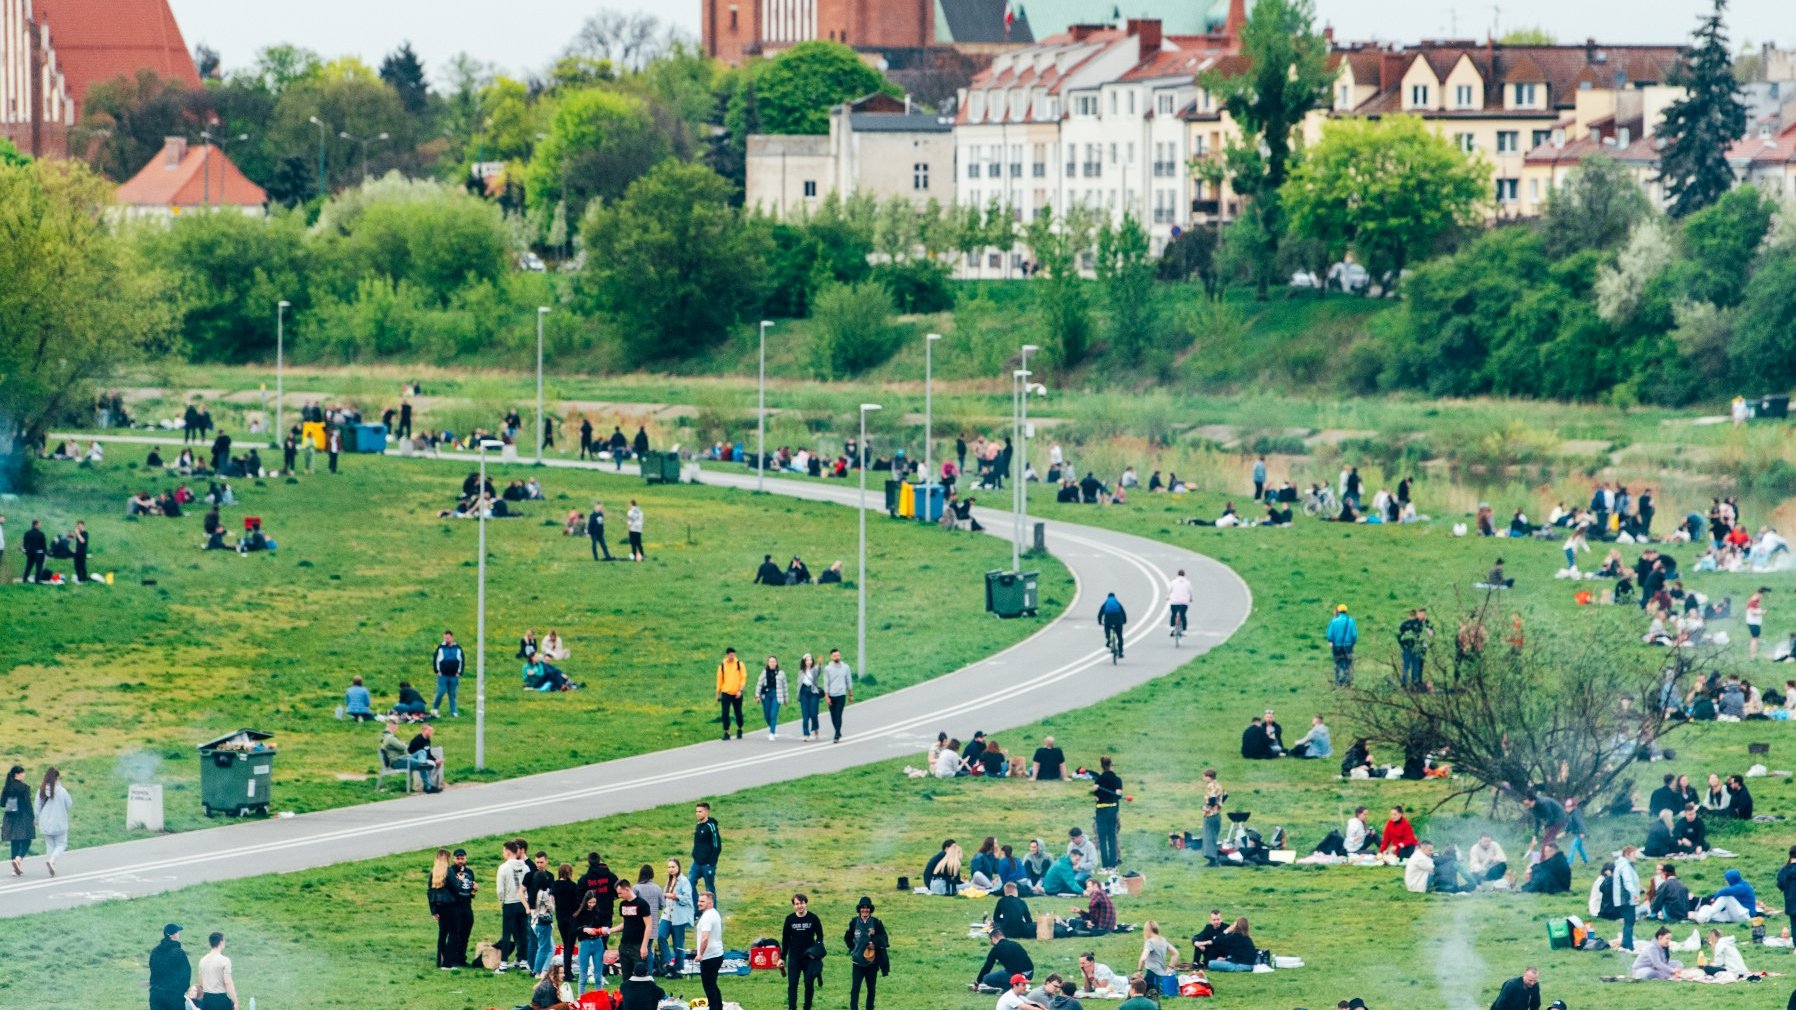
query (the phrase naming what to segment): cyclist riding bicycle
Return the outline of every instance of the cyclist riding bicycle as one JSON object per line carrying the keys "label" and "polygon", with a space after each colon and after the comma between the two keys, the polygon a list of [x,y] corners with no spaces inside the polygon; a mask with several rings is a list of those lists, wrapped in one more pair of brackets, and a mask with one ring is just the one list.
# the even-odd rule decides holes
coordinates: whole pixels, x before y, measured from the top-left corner
{"label": "cyclist riding bicycle", "polygon": [[1178,633],[1184,633],[1187,629],[1187,612],[1193,598],[1192,587],[1183,570],[1179,570],[1176,576],[1170,582],[1167,596],[1170,612],[1169,618],[1171,627],[1176,628]]}
{"label": "cyclist riding bicycle", "polygon": [[1108,595],[1099,608],[1098,619],[1104,630],[1106,648],[1111,648],[1114,634],[1116,654],[1120,657],[1122,652],[1123,634],[1127,619],[1126,611],[1113,592]]}

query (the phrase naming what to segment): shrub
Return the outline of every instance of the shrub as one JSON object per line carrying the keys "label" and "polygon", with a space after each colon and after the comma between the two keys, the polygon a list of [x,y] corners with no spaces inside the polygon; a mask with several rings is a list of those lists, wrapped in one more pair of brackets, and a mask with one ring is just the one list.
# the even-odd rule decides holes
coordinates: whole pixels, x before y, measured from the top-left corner
{"label": "shrub", "polygon": [[951,311],[954,306],[954,295],[950,285],[950,268],[933,260],[923,259],[908,259],[876,265],[872,271],[872,277],[887,289],[898,312],[905,314],[920,314]]}
{"label": "shrub", "polygon": [[892,296],[884,285],[870,280],[858,283],[830,285],[818,293],[813,303],[812,348],[812,368],[818,378],[829,379],[851,375],[882,363],[896,351],[902,338],[902,331],[893,321],[894,309]]}

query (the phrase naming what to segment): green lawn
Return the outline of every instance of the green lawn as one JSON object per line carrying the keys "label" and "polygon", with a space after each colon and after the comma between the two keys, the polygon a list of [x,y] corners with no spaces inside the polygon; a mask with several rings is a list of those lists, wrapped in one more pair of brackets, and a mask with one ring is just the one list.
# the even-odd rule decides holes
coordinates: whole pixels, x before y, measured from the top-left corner
{"label": "green lawn", "polygon": [[[1329,712],[1338,748],[1355,728],[1335,707],[1320,630],[1335,601],[1349,601],[1361,620],[1360,677],[1375,677],[1402,609],[1422,602],[1439,612],[1502,551],[1519,583],[1509,602],[1534,626],[1631,628],[1631,614],[1575,607],[1571,585],[1549,578],[1559,556],[1551,545],[1450,538],[1440,526],[1215,530],[1174,525],[1180,515],[1214,515],[1221,498],[1207,495],[1176,501],[1157,497],[1110,509],[1038,504],[1050,518],[1106,524],[1189,546],[1229,562],[1255,591],[1254,615],[1229,643],[1167,678],[1110,702],[1000,735],[1009,750],[1027,752],[1043,733],[1054,733],[1075,764],[1111,753],[1136,800],[1123,815],[1124,864],[1146,874],[1146,893],[1117,903],[1123,921],[1157,920],[1173,938],[1193,934],[1211,906],[1252,919],[1260,945],[1306,959],[1305,969],[1217,979],[1216,1008],[1325,1007],[1354,994],[1378,1008],[1486,1007],[1502,980],[1535,963],[1544,970],[1545,998],[1607,1010],[1654,1010],[1685,1004],[1765,1010],[1785,1005],[1789,980],[1706,990],[1598,983],[1597,976],[1626,970],[1623,955],[1547,951],[1545,919],[1582,912],[1594,868],[1576,866],[1571,896],[1418,896],[1405,893],[1397,869],[1206,869],[1166,844],[1168,831],[1199,828],[1200,770],[1217,767],[1235,810],[1250,810],[1262,831],[1283,824],[1305,852],[1357,804],[1434,806],[1447,788],[1436,782],[1341,782],[1333,762],[1245,762],[1238,758],[1239,733],[1249,716],[1272,705],[1294,738],[1313,711]],[[0,1002],[39,1001],[74,972],[93,1006],[138,1006],[144,955],[165,919],[232,934],[240,991],[269,1007],[358,1008],[386,1003],[460,1009],[513,1005],[528,996],[524,981],[432,969],[433,927],[422,909],[422,874],[435,845],[467,844],[484,879],[497,861],[496,839],[420,838],[419,853],[307,873],[208,885],[129,904],[92,908],[0,923],[0,939],[20,971],[0,979]],[[1089,798],[1078,785],[904,779],[896,762],[714,799],[728,841],[719,882],[731,946],[777,932],[791,892],[807,890],[833,939],[860,894],[872,895],[895,938],[894,971],[881,994],[896,1008],[986,1010],[994,999],[963,990],[983,951],[965,932],[987,904],[895,893],[897,876],[918,877],[923,862],[945,836],[973,844],[987,833],[1022,847],[1031,836],[1059,842],[1071,824],[1090,824]],[[686,853],[691,811],[683,805],[533,833],[529,841],[561,858],[602,847],[615,868]],[[1795,750],[1781,724],[1711,725],[1673,735],[1679,761],[1637,770],[1643,782],[1668,769],[1700,774],[1744,769],[1748,741],[1770,741],[1769,766],[1790,767]],[[1766,898],[1791,836],[1781,825],[1718,828],[1716,838],[1740,858],[1683,865],[1692,891],[1713,890],[1727,865],[1741,867]],[[1451,806],[1419,819],[1422,836],[1466,844],[1491,827],[1517,860],[1525,844],[1516,809],[1477,804]],[[1118,968],[1134,964],[1139,937],[1031,944],[1039,971],[1070,971],[1081,948]],[[754,1010],[778,1005],[784,989],[774,974],[725,982],[725,995]],[[1621,822],[1593,818],[1591,848],[1600,854],[1644,832],[1640,817]],[[1759,810],[1788,817],[1796,803],[1786,778],[1753,780]],[[1698,589],[1741,597],[1751,576],[1693,576]],[[832,957],[822,1007],[845,1003],[846,969]],[[1749,965],[1789,971],[1789,953],[1744,946]],[[497,909],[481,904],[475,936],[496,937]],[[1768,635],[1796,628],[1796,614],[1774,608]],[[950,623],[904,637],[905,647],[922,647]],[[1156,602],[1125,600],[1135,615],[1156,615]],[[942,729],[963,737],[979,727],[946,723]],[[1061,912],[1065,901],[1033,902]]]}
{"label": "green lawn", "polygon": [[[131,490],[175,485],[138,467],[146,449],[116,444],[98,467],[43,463],[40,493],[7,505],[12,543],[0,667],[8,757],[39,774],[46,763],[60,765],[79,804],[72,841],[77,847],[122,839],[125,784],[136,781],[164,782],[170,829],[202,827],[194,744],[245,725],[277,733],[276,809],[302,812],[374,799],[376,728],[333,718],[352,675],[361,675],[383,711],[407,678],[429,698],[435,692],[430,655],[443,628],[454,628],[468,652],[459,719],[436,722],[452,781],[489,780],[593,762],[707,738],[715,725],[712,673],[725,645],[737,647],[752,670],[771,652],[794,670],[801,655],[840,646],[852,660],[856,605],[853,584],[766,589],[749,583],[762,554],[803,555],[815,574],[842,558],[852,581],[857,542],[853,510],[699,486],[646,487],[638,478],[582,471],[542,470],[548,501],[525,503],[526,518],[488,522],[488,771],[473,771],[476,523],[435,517],[453,501],[470,464],[344,456],[343,473],[299,480],[234,481],[240,504],[223,510],[227,526],[240,529],[242,516],[260,515],[280,550],[260,555],[200,551],[202,505],[179,519],[122,517]],[[955,537],[881,517],[870,520],[869,696],[911,684],[988,655],[1036,630],[1072,596],[1071,576],[1057,563],[1043,569],[1043,619],[1000,622],[983,615],[983,571],[1008,563],[1008,546],[988,537]],[[114,585],[47,588],[11,584],[23,564],[16,545],[33,517],[55,532],[86,519],[95,545],[91,570],[115,573]],[[645,510],[647,563],[593,564],[585,536],[563,537],[560,522],[570,508],[588,509],[597,495],[606,501],[612,550],[627,557],[623,517],[632,496]],[[522,690],[516,642],[526,627],[558,629],[574,655],[561,666],[587,690],[547,696]],[[498,488],[535,471],[510,464],[488,468]]]}

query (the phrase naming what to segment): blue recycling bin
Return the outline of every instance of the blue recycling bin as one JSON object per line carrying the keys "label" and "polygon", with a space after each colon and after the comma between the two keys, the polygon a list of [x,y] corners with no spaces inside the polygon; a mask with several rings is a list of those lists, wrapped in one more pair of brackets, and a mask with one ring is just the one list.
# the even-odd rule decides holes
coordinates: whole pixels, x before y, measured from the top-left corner
{"label": "blue recycling bin", "polygon": [[387,427],[382,424],[360,424],[353,427],[353,445],[344,446],[350,451],[362,453],[381,453],[385,451],[387,439]]}
{"label": "blue recycling bin", "polygon": [[940,521],[943,511],[945,499],[945,487],[939,484],[915,485],[915,496],[917,519],[922,522],[931,523]]}

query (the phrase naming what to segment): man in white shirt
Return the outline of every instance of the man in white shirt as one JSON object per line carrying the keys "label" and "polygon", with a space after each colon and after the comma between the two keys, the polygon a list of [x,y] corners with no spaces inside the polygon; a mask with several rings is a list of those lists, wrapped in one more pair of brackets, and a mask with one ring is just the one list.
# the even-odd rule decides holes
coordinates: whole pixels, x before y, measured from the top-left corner
{"label": "man in white shirt", "polygon": [[1193,600],[1193,589],[1183,570],[1179,570],[1174,578],[1170,581],[1167,598],[1170,610],[1170,626],[1176,627],[1181,633],[1188,629],[1187,618],[1188,609]]}
{"label": "man in white shirt", "polygon": [[502,973],[512,968],[527,968],[529,964],[529,934],[524,881],[531,868],[523,857],[528,848],[521,839],[504,842],[503,849],[505,858],[496,873],[496,894],[501,907],[501,937],[497,945],[501,956],[501,963],[494,974]]}
{"label": "man in white shirt", "polygon": [[696,949],[700,965],[701,984],[709,1007],[723,1008],[724,1002],[716,981],[724,959],[723,924],[721,916],[714,906],[714,896],[709,892],[701,892],[697,899],[697,906],[700,912],[696,925],[697,936]]}
{"label": "man in white shirt", "polygon": [[209,937],[210,951],[199,960],[199,988],[200,998],[197,1005],[202,1010],[235,1010],[237,1000],[231,962],[222,952],[224,934],[214,931]]}
{"label": "man in white shirt", "polygon": [[1013,974],[1010,979],[1011,984],[1010,988],[1000,995],[996,1004],[996,1010],[1023,1010],[1023,1008],[1033,1006],[1026,999],[1031,984],[1029,979],[1020,974]]}
{"label": "man in white shirt", "polygon": [[1345,849],[1349,855],[1357,854],[1375,848],[1375,844],[1371,844],[1371,832],[1366,819],[1368,815],[1367,808],[1361,805],[1347,821],[1345,833]]}

